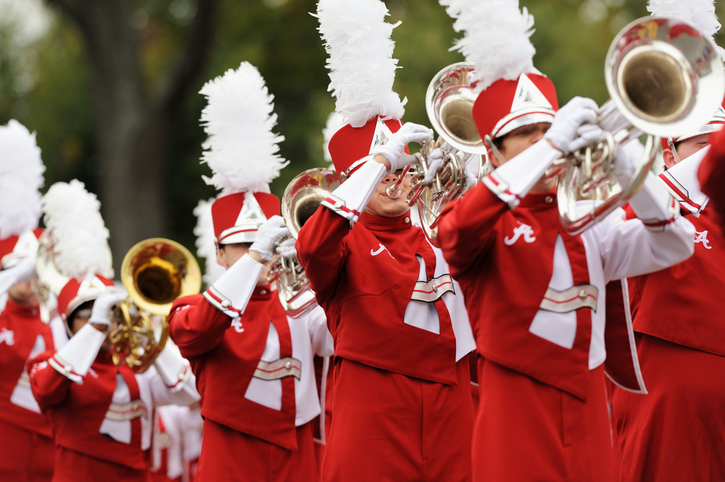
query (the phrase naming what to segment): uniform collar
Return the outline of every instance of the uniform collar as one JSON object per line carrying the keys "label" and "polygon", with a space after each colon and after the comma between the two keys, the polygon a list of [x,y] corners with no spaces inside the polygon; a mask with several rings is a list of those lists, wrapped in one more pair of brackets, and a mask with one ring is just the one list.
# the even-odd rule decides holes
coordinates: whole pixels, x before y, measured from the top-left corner
{"label": "uniform collar", "polygon": [[23,317],[36,317],[39,312],[39,308],[37,304],[29,307],[18,304],[8,297],[6,304],[5,309],[8,313]]}
{"label": "uniform collar", "polygon": [[386,217],[362,213],[359,218],[360,222],[372,231],[400,231],[410,229],[412,225],[411,220],[410,211],[407,211],[405,214],[394,217]]}

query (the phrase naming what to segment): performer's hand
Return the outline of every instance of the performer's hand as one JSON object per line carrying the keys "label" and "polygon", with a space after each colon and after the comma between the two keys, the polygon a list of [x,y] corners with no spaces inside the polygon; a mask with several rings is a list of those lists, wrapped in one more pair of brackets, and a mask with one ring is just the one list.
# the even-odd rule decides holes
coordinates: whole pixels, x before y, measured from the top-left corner
{"label": "performer's hand", "polygon": [[286,239],[280,243],[277,247],[276,251],[281,256],[285,258],[291,259],[292,258],[296,258],[297,254],[295,246],[296,240],[290,237],[290,238]]}
{"label": "performer's hand", "polygon": [[14,266],[0,271],[0,294],[7,292],[13,285],[23,281],[29,281],[37,278],[36,265],[36,257],[34,253],[22,259]]}
{"label": "performer's hand", "polygon": [[446,144],[440,147],[435,149],[429,156],[427,160],[428,164],[428,170],[424,179],[424,184],[433,180],[438,170],[441,166],[443,164],[443,160],[446,155],[448,151],[443,151],[447,145],[450,150],[450,146]]}
{"label": "performer's hand", "polygon": [[[636,170],[635,160],[628,154],[627,149],[618,143],[617,144],[617,154],[613,174],[622,188],[626,187],[629,183]],[[631,142],[637,142],[636,140]]]}
{"label": "performer's hand", "polygon": [[577,136],[573,141],[569,143],[569,152],[573,152],[590,145],[595,145],[605,140],[607,132],[603,130],[598,124],[584,124],[577,129]]}
{"label": "performer's hand", "polygon": [[555,148],[561,151],[565,154],[571,152],[570,145],[577,136],[577,131],[579,127],[585,124],[595,124],[597,120],[598,105],[591,99],[579,97],[575,97],[558,111],[555,116],[552,124],[544,136]]}
{"label": "performer's hand", "polygon": [[257,232],[257,236],[255,242],[251,245],[250,250],[258,253],[262,259],[264,263],[270,262],[273,256],[276,242],[284,236],[289,235],[289,232],[282,217],[275,215],[268,219],[264,224],[260,226]]}
{"label": "performer's hand", "polygon": [[422,125],[411,123],[405,123],[397,132],[390,137],[386,143],[375,148],[371,153],[373,156],[380,155],[384,156],[391,165],[387,173],[391,173],[403,168],[407,165],[418,163],[417,159],[413,156],[404,153],[405,148],[409,143],[414,142],[421,143],[432,139],[432,133],[430,129]]}
{"label": "performer's hand", "polygon": [[92,324],[105,326],[106,328],[110,327],[110,321],[112,313],[112,309],[128,297],[128,295],[125,290],[114,286],[107,286],[94,302],[90,318],[89,318],[88,322]]}

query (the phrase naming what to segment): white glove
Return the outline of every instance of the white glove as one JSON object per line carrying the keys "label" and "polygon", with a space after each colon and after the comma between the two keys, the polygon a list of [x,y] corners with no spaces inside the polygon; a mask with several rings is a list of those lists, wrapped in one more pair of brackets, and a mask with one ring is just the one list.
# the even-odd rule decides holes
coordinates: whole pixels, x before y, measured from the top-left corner
{"label": "white glove", "polygon": [[443,160],[446,154],[443,150],[445,146],[441,146],[441,148],[436,148],[429,156],[427,160],[428,164],[428,170],[424,179],[424,184],[433,180],[438,170],[443,163]]}
{"label": "white glove", "polygon": [[405,123],[397,132],[390,137],[386,143],[377,147],[370,154],[374,156],[379,154],[384,156],[390,163],[391,166],[387,173],[394,172],[408,165],[418,163],[417,159],[411,155],[405,154],[404,150],[407,145],[412,142],[421,143],[432,139],[432,134],[430,129],[422,125],[411,123]]}
{"label": "white glove", "polygon": [[605,140],[606,138],[606,133],[598,124],[584,124],[577,129],[577,136],[573,141],[568,144],[569,152],[573,152],[590,145],[594,145]]}
{"label": "white glove", "polygon": [[633,158],[629,155],[624,147],[617,143],[617,152],[613,174],[622,188],[626,187],[630,182],[631,179],[635,172],[636,168]]}
{"label": "white glove", "polygon": [[251,245],[250,250],[258,253],[266,264],[271,261],[273,256],[276,242],[282,237],[290,234],[281,216],[275,215],[270,218],[258,228],[257,235],[255,242]]}
{"label": "white glove", "polygon": [[552,143],[554,147],[565,154],[571,152],[570,144],[575,140],[579,127],[586,123],[595,124],[597,120],[598,105],[591,99],[579,97],[575,97],[558,111],[555,116],[552,125],[543,137]]}
{"label": "white glove", "polygon": [[110,326],[111,309],[116,305],[117,305],[128,297],[126,291],[115,286],[108,286],[96,299],[93,306],[89,323]]}
{"label": "white glove", "polygon": [[22,259],[14,266],[0,271],[0,294],[7,292],[13,285],[23,281],[28,281],[37,278],[36,265],[36,256],[33,254]]}
{"label": "white glove", "polygon": [[286,239],[280,243],[277,247],[277,253],[281,256],[288,259],[292,258],[296,258],[297,254],[295,246],[296,240],[290,237],[291,238]]}

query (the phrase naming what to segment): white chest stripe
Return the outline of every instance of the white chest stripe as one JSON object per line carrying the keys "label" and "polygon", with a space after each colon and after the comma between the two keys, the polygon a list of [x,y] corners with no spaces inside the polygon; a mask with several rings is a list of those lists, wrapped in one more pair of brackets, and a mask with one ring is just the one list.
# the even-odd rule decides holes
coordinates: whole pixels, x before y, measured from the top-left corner
{"label": "white chest stripe", "polygon": [[411,300],[431,303],[441,298],[446,292],[453,292],[455,295],[455,289],[450,275],[446,274],[427,281],[418,281],[411,296]]}
{"label": "white chest stripe", "polygon": [[553,312],[561,313],[565,313],[588,307],[596,312],[597,305],[598,289],[594,285],[577,285],[562,291],[553,290],[552,288],[548,288],[546,293],[540,305],[540,309]]}

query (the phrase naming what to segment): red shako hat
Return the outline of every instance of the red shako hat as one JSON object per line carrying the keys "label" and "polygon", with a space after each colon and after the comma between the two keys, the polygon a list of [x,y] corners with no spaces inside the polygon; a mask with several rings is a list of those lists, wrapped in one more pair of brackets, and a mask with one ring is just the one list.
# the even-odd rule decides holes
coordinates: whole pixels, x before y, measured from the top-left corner
{"label": "red shako hat", "polygon": [[62,319],[67,322],[68,318],[79,306],[88,301],[93,301],[104,291],[106,287],[114,285],[113,281],[99,275],[90,275],[81,280],[73,278],[68,281],[61,290],[57,298],[57,306],[58,312]]}
{"label": "red shako hat", "polygon": [[288,163],[278,155],[278,143],[285,139],[273,132],[277,119],[273,105],[273,99],[257,69],[248,62],[242,62],[237,70],[231,69],[204,85],[201,92],[207,99],[207,105],[202,111],[201,122],[208,137],[204,145],[202,163],[207,163],[213,172],[211,179],[204,176],[205,182],[214,186],[221,191],[211,210],[215,236],[217,244],[250,243],[255,241],[258,228],[270,217],[280,213],[280,199],[270,193],[269,184]]}
{"label": "red shako hat", "polygon": [[21,235],[13,235],[0,240],[0,270],[10,268],[16,265],[22,259],[36,252],[38,248],[38,240],[43,232],[42,228],[37,228],[31,231],[27,231]]}

